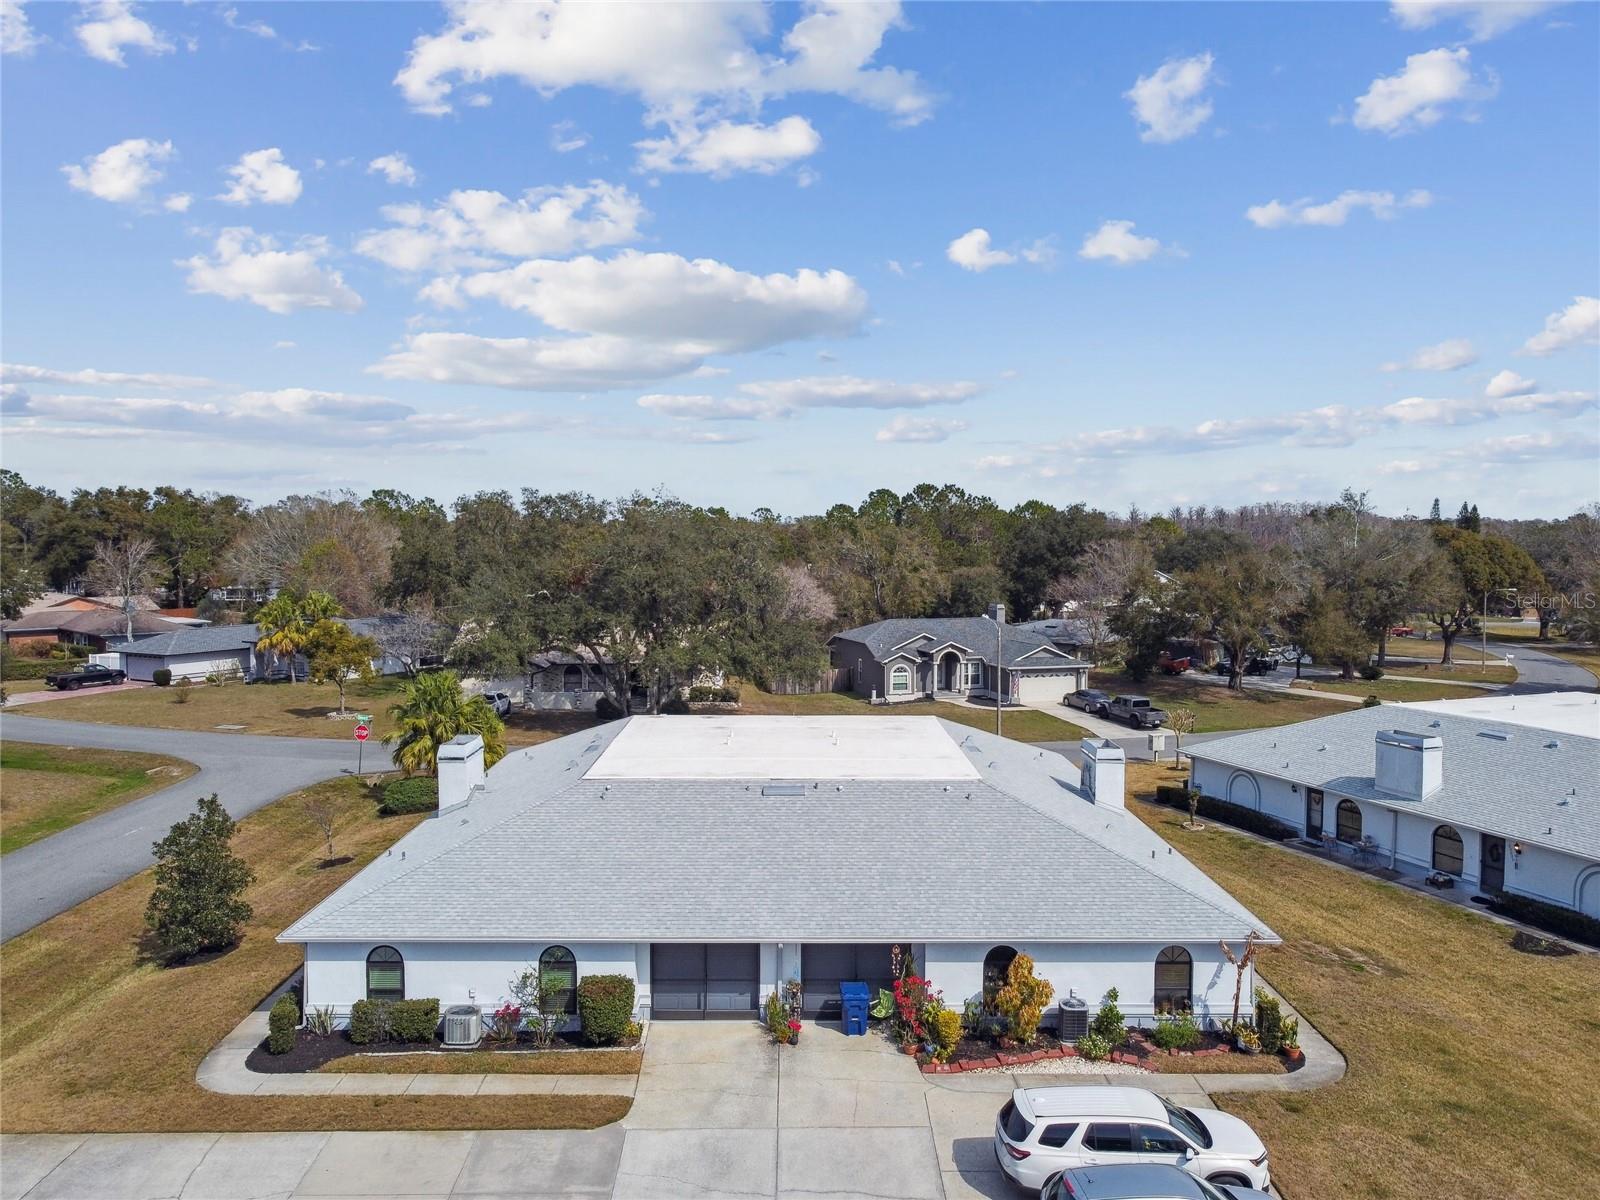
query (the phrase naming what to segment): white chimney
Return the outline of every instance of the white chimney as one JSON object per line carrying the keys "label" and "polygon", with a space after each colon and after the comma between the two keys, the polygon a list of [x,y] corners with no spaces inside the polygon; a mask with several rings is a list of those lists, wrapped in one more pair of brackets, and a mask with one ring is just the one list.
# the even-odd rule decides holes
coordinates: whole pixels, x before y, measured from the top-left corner
{"label": "white chimney", "polygon": [[1002,625],[1005,623],[1005,607],[1003,603],[993,603],[988,608],[986,614],[988,618]]}
{"label": "white chimney", "polygon": [[1124,797],[1126,762],[1123,750],[1111,740],[1094,739],[1081,742],[1082,763],[1081,774],[1082,787],[1097,807],[1125,809]]}
{"label": "white chimney", "polygon": [[437,754],[438,810],[441,814],[467,801],[475,788],[481,788],[485,778],[483,742],[481,736],[463,734],[440,746]]}
{"label": "white chimney", "polygon": [[1378,790],[1406,799],[1421,800],[1433,794],[1442,786],[1442,739],[1434,735],[1417,734],[1395,730],[1377,732],[1376,746],[1375,784]]}

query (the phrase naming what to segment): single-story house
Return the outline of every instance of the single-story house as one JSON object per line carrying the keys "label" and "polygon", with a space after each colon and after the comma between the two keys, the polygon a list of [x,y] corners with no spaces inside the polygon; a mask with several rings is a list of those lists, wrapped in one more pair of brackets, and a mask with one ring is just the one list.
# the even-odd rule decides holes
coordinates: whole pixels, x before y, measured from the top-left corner
{"label": "single-story house", "polygon": [[[1413,876],[1441,872],[1482,893],[1508,892],[1600,917],[1600,721],[1593,696],[1569,701],[1559,693],[1365,708],[1295,724],[1240,734],[1185,748],[1192,761],[1192,785],[1204,794],[1268,814],[1302,831],[1308,839],[1358,846],[1376,863]],[[1556,715],[1568,708],[1578,717],[1572,722]]]}
{"label": "single-story house", "polygon": [[1188,1008],[1207,1021],[1230,1017],[1237,976],[1218,943],[1239,947],[1252,930],[1269,944],[1280,940],[1254,915],[1125,809],[1123,752],[1109,741],[1084,744],[1093,767],[1083,778],[1067,757],[930,717],[638,716],[511,753],[485,775],[479,738],[463,736],[440,749],[440,810],[278,936],[304,948],[305,1004],[331,1007],[340,1022],[362,998],[432,998],[489,1012],[507,1000],[507,984],[532,963],[579,978],[592,973],[623,974],[636,981],[639,1019],[755,1018],[768,993],[798,979],[809,1016],[836,1014],[841,980],[889,987],[894,949],[909,953],[952,1008],[993,993],[1014,955],[1028,953],[1062,1005],[1093,1011],[1113,986],[1131,1019],[1149,1022],[1158,1010]]}
{"label": "single-story house", "polygon": [[[598,658],[588,650],[571,651],[551,649],[530,654],[526,661],[525,706],[542,711],[593,711],[606,691],[605,670],[611,660]],[[719,669],[699,669],[675,685],[681,691],[697,686],[721,687],[726,675]],[[647,690],[636,683],[631,690],[630,700],[648,701]]]}
{"label": "single-story house", "polygon": [[[109,643],[103,653],[95,655],[94,660],[126,671],[130,680],[151,681],[157,669],[170,670],[174,680],[181,678],[199,680],[214,674],[231,674],[247,681],[276,677],[288,669],[283,658],[255,648],[262,634],[254,623],[178,627],[157,635]],[[360,636],[375,636],[380,630],[383,617],[365,618],[338,618]],[[399,658],[383,654],[371,663],[379,675],[400,674],[406,669]],[[307,668],[304,656],[296,656],[295,675],[303,679]]]}
{"label": "single-story house", "polygon": [[[27,643],[65,643],[87,647],[96,652],[103,651],[112,643],[126,640],[129,619],[122,610],[99,605],[81,606],[55,606],[0,623],[0,635],[8,645]],[[182,623],[171,621],[144,610],[137,610],[131,615],[135,642],[189,627]]]}
{"label": "single-story house", "polygon": [[1006,703],[1059,704],[1066,694],[1086,687],[1091,664],[1058,646],[1043,622],[1006,625],[1003,605],[993,605],[989,615],[980,617],[894,618],[841,632],[828,639],[832,667],[848,672],[847,689],[878,702],[898,702],[943,697],[994,698],[1002,688]]}

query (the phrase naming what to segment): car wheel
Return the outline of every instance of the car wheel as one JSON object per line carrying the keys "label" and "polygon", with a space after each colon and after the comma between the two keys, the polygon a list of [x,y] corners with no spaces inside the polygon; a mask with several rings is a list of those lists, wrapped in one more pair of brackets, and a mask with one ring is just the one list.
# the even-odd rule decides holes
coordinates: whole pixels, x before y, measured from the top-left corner
{"label": "car wheel", "polygon": [[71,691],[73,690],[77,690],[80,685],[76,682],[68,682],[61,685],[61,690]]}
{"label": "car wheel", "polygon": [[1241,1176],[1225,1173],[1207,1177],[1207,1181],[1213,1184],[1231,1187],[1249,1188],[1250,1184],[1248,1180]]}

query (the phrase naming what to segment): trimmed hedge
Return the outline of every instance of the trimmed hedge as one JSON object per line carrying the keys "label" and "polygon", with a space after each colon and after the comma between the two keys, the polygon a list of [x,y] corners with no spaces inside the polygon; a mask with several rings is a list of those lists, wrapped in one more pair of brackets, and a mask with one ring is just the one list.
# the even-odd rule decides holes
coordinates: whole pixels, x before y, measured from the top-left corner
{"label": "trimmed hedge", "polygon": [[[1274,817],[1240,805],[1200,794],[1196,813],[1201,816],[1226,823],[1241,829],[1281,841],[1296,839],[1301,836],[1301,831]],[[1189,807],[1189,789],[1164,784],[1156,788],[1156,803],[1187,812]]]}
{"label": "trimmed hedge", "polygon": [[381,815],[390,816],[435,811],[438,806],[437,780],[429,777],[415,776],[392,781],[385,787],[379,809]]}
{"label": "trimmed hedge", "polygon": [[605,722],[619,719],[625,715],[620,707],[608,696],[602,695],[597,701],[594,711],[596,718],[600,721]]}
{"label": "trimmed hedge", "polygon": [[582,978],[577,989],[577,1001],[583,1038],[593,1044],[610,1044],[622,1040],[632,1019],[635,1002],[635,982],[625,975],[592,975]]}
{"label": "trimmed hedge", "polygon": [[0,655],[0,679],[12,682],[44,679],[48,675],[62,670],[65,664],[61,659],[22,659],[10,654]]}
{"label": "trimmed hedge", "polygon": [[660,714],[665,715],[685,715],[691,711],[687,701],[674,694],[662,702],[660,706]]}
{"label": "trimmed hedge", "polygon": [[689,689],[687,698],[690,703],[737,703],[740,697],[737,689],[730,687],[706,686],[694,686]]}
{"label": "trimmed hedge", "polygon": [[432,1042],[440,1022],[440,1001],[436,998],[392,1001],[389,1008],[389,1020],[391,1036],[397,1041],[411,1043]]}
{"label": "trimmed hedge", "polygon": [[1487,907],[1492,911],[1591,946],[1600,947],[1600,920],[1570,909],[1518,895],[1501,893],[1489,897]]}
{"label": "trimmed hedge", "polygon": [[152,681],[156,687],[166,687],[170,685],[172,681],[172,673],[170,669],[166,668],[158,668],[152,672]]}
{"label": "trimmed hedge", "polygon": [[276,1055],[288,1053],[294,1048],[296,1029],[299,1019],[299,1007],[293,995],[286,992],[273,1006],[269,1014],[269,1030],[267,1045],[269,1053]]}
{"label": "trimmed hedge", "polygon": [[351,1008],[348,1033],[351,1041],[357,1044],[375,1044],[388,1040],[390,1032],[390,1002],[381,1000],[362,1000],[354,1003]]}

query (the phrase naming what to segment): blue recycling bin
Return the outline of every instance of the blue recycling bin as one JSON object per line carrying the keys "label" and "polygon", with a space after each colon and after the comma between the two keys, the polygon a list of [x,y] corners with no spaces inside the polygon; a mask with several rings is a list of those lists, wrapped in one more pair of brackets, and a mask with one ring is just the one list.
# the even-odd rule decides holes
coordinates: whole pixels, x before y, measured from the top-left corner
{"label": "blue recycling bin", "polygon": [[841,1016],[843,1031],[847,1036],[863,1035],[867,1032],[868,1012],[870,1001],[868,985],[863,982],[840,982]]}

